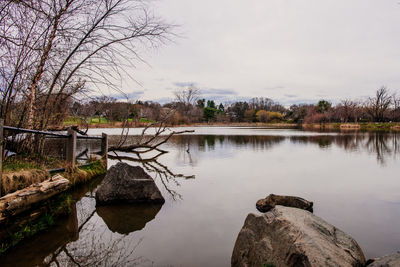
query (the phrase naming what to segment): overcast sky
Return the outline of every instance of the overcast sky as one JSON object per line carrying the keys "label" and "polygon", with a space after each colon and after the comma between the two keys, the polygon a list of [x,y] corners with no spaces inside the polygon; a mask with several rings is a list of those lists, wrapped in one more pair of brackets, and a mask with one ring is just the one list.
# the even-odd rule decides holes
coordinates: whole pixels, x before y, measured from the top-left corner
{"label": "overcast sky", "polygon": [[394,91],[400,91],[400,5],[398,0],[201,0],[157,0],[151,5],[155,13],[170,22],[181,26],[176,30],[182,37],[156,50],[149,51],[143,56],[149,65],[139,64],[132,74],[141,85],[126,80],[122,89],[131,96],[144,100],[166,101],[173,98],[173,90],[192,83],[202,91],[203,97],[223,102],[258,97],[268,97],[287,105],[292,103],[315,102],[323,98],[334,102],[346,98],[361,99],[373,94],[376,89],[383,85]]}

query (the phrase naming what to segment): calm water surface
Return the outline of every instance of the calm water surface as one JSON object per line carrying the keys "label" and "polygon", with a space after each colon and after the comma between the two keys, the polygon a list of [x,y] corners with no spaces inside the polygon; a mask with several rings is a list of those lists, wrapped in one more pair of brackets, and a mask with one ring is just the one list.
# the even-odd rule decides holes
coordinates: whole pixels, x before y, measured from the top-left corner
{"label": "calm water surface", "polygon": [[[295,130],[278,130],[254,128],[204,128],[196,128],[196,134],[175,136],[164,148],[170,151],[153,162],[143,163],[123,160],[129,164],[143,166],[156,181],[166,200],[164,205],[118,206],[96,207],[93,195],[99,181],[75,190],[74,194],[78,201],[73,215],[48,231],[21,245],[0,259],[2,266],[68,265],[97,266],[229,266],[234,243],[248,213],[257,213],[255,202],[271,193],[301,196],[314,202],[314,213],[349,234],[357,240],[368,258],[395,252],[400,249],[400,139],[400,134],[354,133],[320,133]],[[119,129],[92,129],[91,134],[109,133],[118,135]],[[110,166],[116,163],[117,159],[109,159]],[[132,130],[130,134],[135,134],[139,130]],[[120,156],[133,156],[125,153]]]}

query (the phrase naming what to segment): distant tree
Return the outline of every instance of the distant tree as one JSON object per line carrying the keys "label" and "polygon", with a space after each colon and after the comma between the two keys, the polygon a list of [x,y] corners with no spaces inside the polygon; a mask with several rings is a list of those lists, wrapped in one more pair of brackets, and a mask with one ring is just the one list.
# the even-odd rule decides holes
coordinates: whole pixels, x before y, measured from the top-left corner
{"label": "distant tree", "polygon": [[187,106],[193,105],[194,104],[198,101],[200,94],[200,90],[197,88],[193,86],[188,86],[187,88],[176,90],[174,93],[176,102],[181,103]]}
{"label": "distant tree", "polygon": [[357,122],[360,111],[359,110],[359,105],[357,102],[347,99],[345,99],[340,102],[335,108],[336,112],[335,113],[337,121],[344,122]]}
{"label": "distant tree", "polygon": [[272,112],[267,112],[267,118],[268,122],[279,122],[283,120],[284,119],[284,115],[283,114],[279,112],[271,111]]}
{"label": "distant tree", "polygon": [[275,105],[275,103],[272,99],[264,97],[257,97],[251,99],[249,105],[251,109],[271,111],[273,106]]}
{"label": "distant tree", "polygon": [[257,120],[261,122],[265,122],[263,123],[267,122],[268,118],[268,112],[265,110],[259,110],[256,114]]}
{"label": "distant tree", "polygon": [[392,103],[392,98],[389,93],[389,92],[386,87],[383,86],[377,90],[376,93],[375,97],[369,98],[366,104],[366,108],[368,113],[372,116],[373,121],[380,122],[386,121],[385,120],[386,113]]}
{"label": "distant tree", "polygon": [[311,110],[312,112],[313,107],[312,105],[304,104],[295,105],[297,104],[290,106],[289,111],[288,117],[294,121],[294,122],[298,122],[299,120],[303,120],[307,115]]}
{"label": "distant tree", "polygon": [[222,114],[223,113],[225,112],[225,109],[223,104],[221,102],[218,107],[218,113]]}
{"label": "distant tree", "polygon": [[215,104],[214,100],[208,100],[207,103],[207,107],[214,108],[215,109],[216,108],[216,104]]}
{"label": "distant tree", "polygon": [[205,121],[209,122],[215,120],[217,111],[217,109],[210,107],[205,107],[203,111],[203,116]]}
{"label": "distant tree", "polygon": [[257,120],[256,115],[256,111],[253,109],[249,109],[245,111],[244,116],[245,121],[250,122],[256,122]]}
{"label": "distant tree", "polygon": [[244,115],[246,110],[249,109],[249,105],[247,102],[243,102],[239,101],[241,102],[236,102],[232,105],[229,107],[228,111],[232,113],[232,119],[240,122],[244,121]]}
{"label": "distant tree", "polygon": [[205,99],[200,99],[196,101],[198,102],[197,103],[196,106],[200,108],[204,108],[205,106]]}
{"label": "distant tree", "polygon": [[392,120],[395,121],[400,121],[400,98],[395,94],[394,93],[392,97],[393,99],[393,103]]}
{"label": "distant tree", "polygon": [[317,105],[317,112],[319,113],[323,113],[327,112],[331,107],[333,105],[329,102],[325,100],[320,100]]}

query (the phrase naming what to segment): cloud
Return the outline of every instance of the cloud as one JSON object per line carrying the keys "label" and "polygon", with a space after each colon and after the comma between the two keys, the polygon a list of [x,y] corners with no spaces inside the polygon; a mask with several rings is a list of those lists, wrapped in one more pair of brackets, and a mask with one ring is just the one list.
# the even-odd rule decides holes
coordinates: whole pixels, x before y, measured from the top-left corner
{"label": "cloud", "polygon": [[151,101],[153,101],[161,104],[161,105],[172,102],[173,100],[172,98],[166,97],[162,97],[164,98],[151,99]]}
{"label": "cloud", "polygon": [[285,94],[284,96],[288,98],[294,98],[298,97],[298,95],[292,94]]}
{"label": "cloud", "polygon": [[325,94],[318,94],[315,96],[322,98],[324,98],[328,96]]}
{"label": "cloud", "polygon": [[206,95],[237,95],[237,92],[235,90],[229,89],[215,89],[209,88],[211,89],[201,89],[201,94]]}
{"label": "cloud", "polygon": [[[352,1],[332,1],[309,0],[308,5],[304,5],[304,1],[249,1],[213,0],[195,1],[165,0],[163,1],[151,1],[156,13],[175,24],[180,25],[179,30],[185,38],[161,48],[157,56],[145,58],[151,68],[140,66],[134,70],[136,80],[140,81],[149,89],[144,96],[149,99],[172,97],[172,91],[187,86],[194,85],[204,90],[205,97],[234,96],[228,92],[218,91],[210,92],[211,88],[229,88],[233,91],[237,92],[236,96],[267,97],[289,101],[301,102],[305,99],[318,99],[317,94],[324,94],[323,98],[334,99],[347,98],[356,99],[371,96],[380,85],[387,84],[392,88],[400,88],[400,81],[398,73],[400,66],[400,54],[398,48],[400,41],[400,19],[397,1],[356,0]],[[132,85],[127,83],[125,91]]]}
{"label": "cloud", "polygon": [[272,91],[276,90],[280,90],[286,88],[283,86],[277,86],[273,87],[265,87],[264,90]]}
{"label": "cloud", "polygon": [[203,97],[207,100],[213,100],[217,103],[231,104],[235,102],[245,101],[248,102],[253,97],[244,96],[226,95],[208,95],[207,97]]}
{"label": "cloud", "polygon": [[173,85],[179,87],[185,87],[192,86],[196,86],[196,83],[194,82],[174,82]]}
{"label": "cloud", "polygon": [[135,99],[139,98],[140,96],[144,94],[144,90],[140,91],[135,91],[128,93],[117,93],[110,95],[109,96],[118,100]]}

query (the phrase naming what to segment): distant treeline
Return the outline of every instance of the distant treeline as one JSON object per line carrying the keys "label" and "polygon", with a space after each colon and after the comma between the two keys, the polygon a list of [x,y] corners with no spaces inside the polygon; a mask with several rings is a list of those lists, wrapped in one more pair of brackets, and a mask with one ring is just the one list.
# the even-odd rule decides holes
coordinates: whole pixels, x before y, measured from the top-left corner
{"label": "distant treeline", "polygon": [[203,99],[197,89],[187,88],[175,93],[175,101],[162,105],[156,102],[146,101],[136,101],[135,103],[121,102],[109,97],[100,97],[83,104],[77,102],[69,104],[69,108],[65,116],[88,118],[99,117],[99,123],[103,117],[108,121],[140,120],[145,121],[158,121],[166,119],[167,124],[175,125],[208,122],[218,122],[222,123],[237,122],[269,122],[273,123],[286,122],[299,123],[350,122],[400,122],[400,100],[395,94],[391,94],[386,88],[382,87],[376,91],[375,95],[364,101],[357,101],[346,99],[335,105],[326,100],[321,100],[314,104],[296,104],[286,108],[282,105],[268,98],[254,98],[249,101],[240,101],[229,104],[217,103],[213,100]]}

